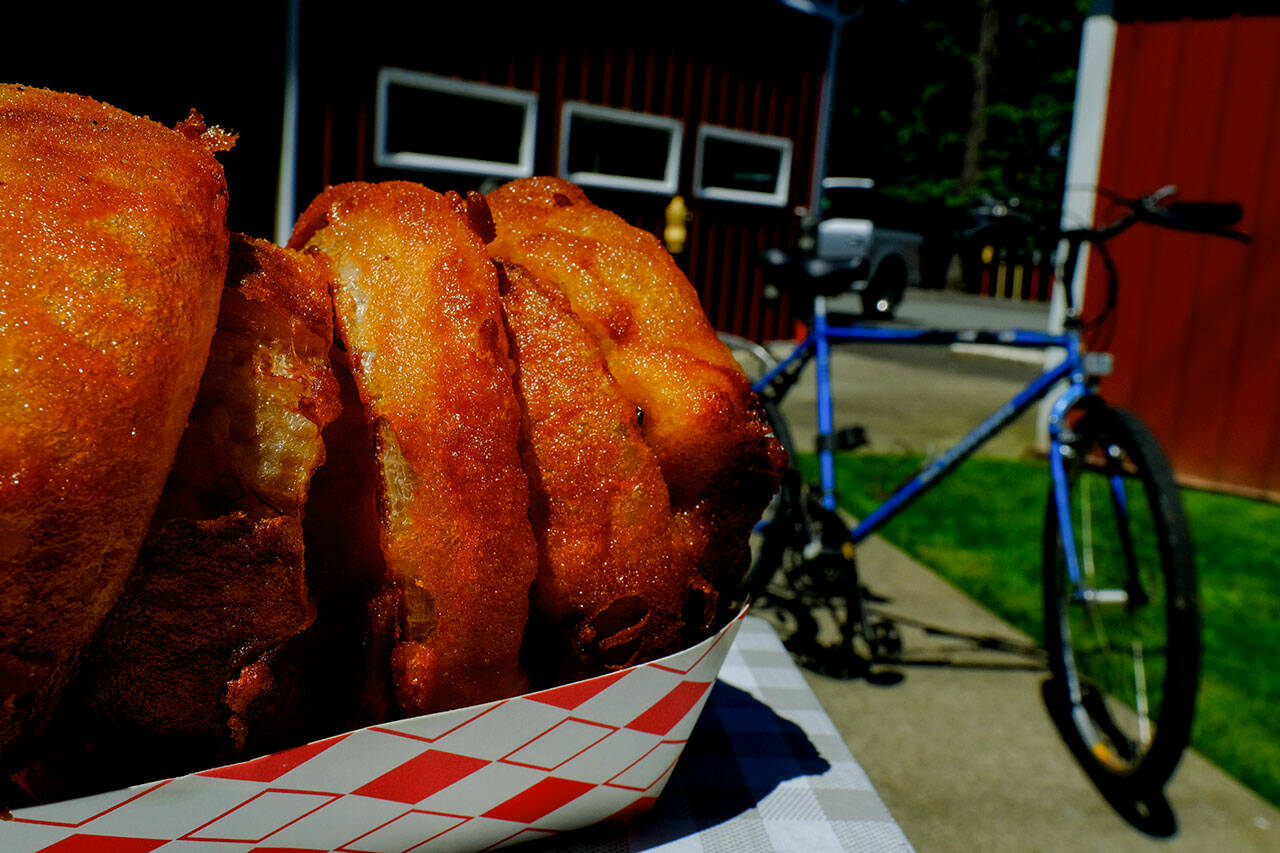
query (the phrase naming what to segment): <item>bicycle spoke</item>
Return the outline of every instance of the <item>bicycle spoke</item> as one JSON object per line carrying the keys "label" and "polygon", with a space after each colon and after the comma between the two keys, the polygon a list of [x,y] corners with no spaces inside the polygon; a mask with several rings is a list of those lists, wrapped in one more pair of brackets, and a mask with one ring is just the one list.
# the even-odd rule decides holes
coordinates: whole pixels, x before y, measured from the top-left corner
{"label": "bicycle spoke", "polygon": [[1137,702],[1139,742],[1145,747],[1150,745],[1152,738],[1152,729],[1150,717],[1150,709],[1148,699],[1144,656],[1141,644],[1135,638],[1132,648],[1134,663],[1134,683]]}

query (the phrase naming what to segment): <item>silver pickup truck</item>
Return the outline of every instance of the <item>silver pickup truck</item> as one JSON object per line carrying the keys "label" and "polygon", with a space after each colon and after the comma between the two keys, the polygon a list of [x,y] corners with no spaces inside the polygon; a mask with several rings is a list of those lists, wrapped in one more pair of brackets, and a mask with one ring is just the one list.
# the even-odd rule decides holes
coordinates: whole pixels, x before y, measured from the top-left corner
{"label": "silver pickup truck", "polygon": [[903,223],[891,214],[891,205],[877,193],[872,179],[831,177],[823,180],[823,209],[817,227],[815,252],[818,258],[847,265],[849,269],[849,289],[860,293],[863,313],[871,316],[892,317],[907,287],[921,284],[921,256],[922,234],[902,229]]}

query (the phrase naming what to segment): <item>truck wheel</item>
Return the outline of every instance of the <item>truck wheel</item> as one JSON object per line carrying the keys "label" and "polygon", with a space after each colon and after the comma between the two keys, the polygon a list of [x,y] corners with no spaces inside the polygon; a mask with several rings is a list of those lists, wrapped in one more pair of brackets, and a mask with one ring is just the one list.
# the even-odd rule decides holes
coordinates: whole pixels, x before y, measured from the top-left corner
{"label": "truck wheel", "polygon": [[907,273],[905,264],[899,257],[891,256],[882,260],[862,294],[863,313],[868,316],[887,319],[893,317],[902,299],[905,290]]}

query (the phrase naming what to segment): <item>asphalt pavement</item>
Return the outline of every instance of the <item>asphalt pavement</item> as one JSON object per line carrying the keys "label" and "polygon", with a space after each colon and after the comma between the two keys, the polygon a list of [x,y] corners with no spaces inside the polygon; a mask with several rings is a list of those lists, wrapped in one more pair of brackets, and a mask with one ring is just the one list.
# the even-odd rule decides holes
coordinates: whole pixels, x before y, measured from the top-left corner
{"label": "asphalt pavement", "polygon": [[[1047,674],[1036,645],[918,562],[877,536],[860,545],[858,557],[863,582],[887,601],[880,607],[900,618],[906,664],[891,669],[892,678],[841,680],[807,672],[806,678],[911,842],[921,851],[1109,851],[1280,851],[1280,812],[1195,752],[1187,753],[1166,791],[1178,828],[1171,838],[1157,838],[1137,830],[1106,803],[1068,753],[1044,708],[1039,692]],[[838,346],[833,365],[838,426],[861,424],[868,430],[872,450],[940,452],[1018,390],[1039,368],[1024,354],[982,350],[849,344]],[[898,315],[901,321],[951,328],[1045,328],[1048,313],[1043,305],[1007,303],[949,293],[910,291]],[[1034,408],[980,452],[1013,457],[1037,455]],[[802,447],[812,445],[814,391],[811,369],[783,406]],[[972,637],[999,638],[998,650],[977,648]]]}

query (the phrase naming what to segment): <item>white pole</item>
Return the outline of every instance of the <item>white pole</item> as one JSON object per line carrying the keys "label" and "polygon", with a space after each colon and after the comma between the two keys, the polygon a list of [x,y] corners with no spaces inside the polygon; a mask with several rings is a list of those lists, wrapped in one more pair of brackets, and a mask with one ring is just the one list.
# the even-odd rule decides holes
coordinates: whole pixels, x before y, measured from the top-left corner
{"label": "white pole", "polygon": [[812,217],[820,217],[823,191],[822,183],[826,175],[839,50],[844,28],[852,20],[860,15],[861,11],[845,14],[839,10],[839,0],[779,0],[782,4],[805,14],[821,18],[827,21],[831,28],[829,35],[828,50],[820,92],[818,122],[815,136],[813,172],[808,204],[808,214]]}
{"label": "white pole", "polygon": [[823,191],[823,181],[826,176],[832,118],[834,107],[834,96],[839,50],[844,24],[844,20],[832,19],[830,23],[828,50],[820,94],[818,123],[816,134],[813,170],[809,202],[809,211],[811,215],[820,217]]}
{"label": "white pole", "polygon": [[[1084,22],[1066,170],[1061,222],[1063,228],[1092,225],[1095,210],[1113,62],[1117,24],[1108,13],[1088,16]],[[1065,300],[1061,290],[1063,253],[1059,252],[1057,275],[1051,297],[1048,331],[1059,334],[1064,328]],[[1082,306],[1090,253],[1086,244],[1081,251],[1071,286],[1076,306]],[[1052,394],[1038,406],[1036,435],[1037,445],[1043,450],[1048,448],[1048,424]],[[1052,367],[1063,358],[1063,352],[1051,350],[1046,353],[1045,367]]]}
{"label": "white pole", "polygon": [[296,165],[299,77],[299,32],[300,0],[289,0],[286,15],[286,61],[283,100],[281,142],[275,224],[275,241],[279,246],[287,243],[292,231],[296,216]]}

